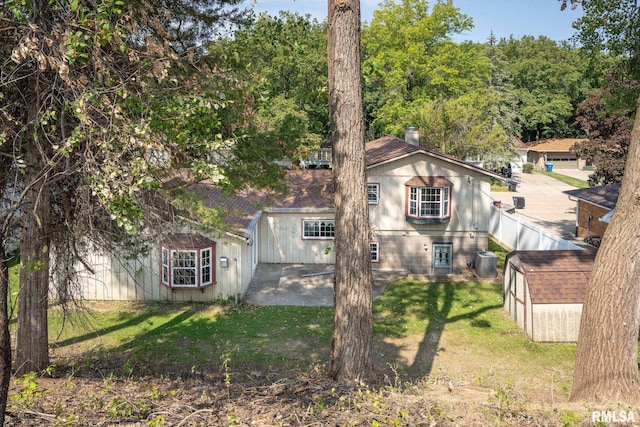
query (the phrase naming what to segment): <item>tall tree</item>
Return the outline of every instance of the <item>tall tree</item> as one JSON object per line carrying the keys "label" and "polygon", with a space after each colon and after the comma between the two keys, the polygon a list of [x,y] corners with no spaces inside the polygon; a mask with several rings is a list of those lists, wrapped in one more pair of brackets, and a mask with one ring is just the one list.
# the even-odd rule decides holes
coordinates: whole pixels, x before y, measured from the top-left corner
{"label": "tall tree", "polygon": [[[21,372],[47,367],[46,313],[50,279],[62,299],[72,292],[78,268],[85,264],[82,253],[87,244],[99,245],[108,250],[131,243],[144,244],[144,237],[136,231],[157,225],[167,211],[158,196],[164,178],[178,168],[188,168],[196,179],[211,178],[230,188],[256,179],[266,185],[282,172],[271,160],[282,157],[288,146],[256,144],[256,129],[222,127],[221,120],[229,106],[222,94],[241,90],[238,85],[201,57],[196,31],[191,41],[178,37],[185,24],[183,11],[193,9],[194,17],[206,16],[227,22],[239,0],[124,2],[120,0],[59,2],[18,0],[5,2],[0,10],[0,168],[0,194],[11,190],[0,213],[0,252],[5,253],[7,236],[18,227],[22,232],[22,258],[17,365]],[[11,364],[6,304],[0,304],[0,349],[2,353],[0,404],[5,405]],[[0,301],[7,298],[6,257],[0,257]],[[48,264],[56,251],[55,269]],[[206,26],[209,33],[217,28]]]}
{"label": "tall tree", "polygon": [[[594,173],[588,178],[591,186],[604,185],[621,182],[624,174],[625,163],[628,156],[628,152],[635,113],[635,104],[626,102],[631,97],[638,99],[637,94],[640,87],[637,82],[627,79],[621,82],[616,80],[612,72],[607,86],[600,91],[589,95],[586,101],[579,106],[577,113],[577,122],[586,133],[588,139],[578,144],[576,151],[581,158],[592,159]],[[622,92],[628,96],[621,96]]]}
{"label": "tall tree", "polygon": [[519,39],[512,38],[500,40],[497,46],[507,62],[509,72],[519,106],[523,140],[528,141],[557,137],[577,136],[580,130],[571,126],[578,104],[584,100],[586,95],[603,83],[604,71],[607,61],[599,54],[600,61],[589,62],[589,57],[579,49],[566,42],[557,42],[544,37],[535,38],[530,36],[526,36]]}
{"label": "tall tree", "polygon": [[334,295],[334,328],[333,332],[330,373],[338,381],[367,381],[371,379],[373,366],[371,349],[373,336],[372,301],[372,274],[370,258],[370,233],[367,196],[363,115],[361,85],[360,34],[360,0],[328,0],[329,106],[333,155],[335,195],[335,249],[336,253]]}
{"label": "tall tree", "polygon": [[300,139],[302,143],[310,149],[317,149],[322,141],[329,137],[327,90],[327,40],[326,23],[288,12],[281,12],[278,16],[262,14],[255,20],[235,31],[232,38],[221,38],[207,46],[208,55],[227,68],[230,73],[247,86],[247,95],[253,99],[251,107],[256,110],[263,122],[270,127],[276,126],[283,118],[292,117],[295,128],[287,140]]}
{"label": "tall tree", "polygon": [[472,20],[455,8],[451,0],[438,0],[430,7],[429,2],[414,0],[386,0],[381,3],[370,24],[363,29],[363,47],[366,59],[364,64],[367,98],[369,102],[376,100],[376,104],[367,106],[369,125],[375,128],[374,134],[398,133],[413,123],[406,123],[405,113],[413,102],[423,103],[427,100],[446,99],[461,95],[471,88],[482,84],[484,63],[482,57],[482,49],[472,44],[457,45],[450,40],[451,36],[472,27]]}
{"label": "tall tree", "polygon": [[[579,335],[571,396],[571,400],[640,402],[640,379],[638,375],[638,335],[640,328],[640,287],[637,282],[640,275],[640,160],[640,101],[638,99],[630,145],[620,192],[613,217],[604,235],[593,267],[584,302]],[[638,59],[640,11],[635,0],[590,0],[583,3],[585,14],[578,24],[581,40],[589,47],[603,49],[626,58],[627,73],[636,79],[640,74]],[[562,0],[563,7],[567,6],[568,0]],[[572,0],[573,4],[581,2]]]}

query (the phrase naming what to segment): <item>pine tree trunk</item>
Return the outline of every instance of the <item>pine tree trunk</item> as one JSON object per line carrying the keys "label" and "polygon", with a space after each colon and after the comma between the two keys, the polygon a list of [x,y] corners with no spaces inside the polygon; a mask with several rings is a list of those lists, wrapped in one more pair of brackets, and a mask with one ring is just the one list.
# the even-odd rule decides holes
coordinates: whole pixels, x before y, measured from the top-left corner
{"label": "pine tree trunk", "polygon": [[571,400],[600,401],[622,401],[631,404],[640,402],[640,383],[638,373],[638,335],[640,327],[640,106],[639,102],[631,139],[622,185],[612,220],[604,235],[594,263],[584,304],[578,341]]}
{"label": "pine tree trunk", "polygon": [[[45,178],[43,178],[30,188],[22,206],[20,218],[21,227],[20,248],[21,261],[20,280],[20,289],[18,297],[18,318],[16,356],[16,376],[32,371],[38,372],[49,365],[48,344],[48,321],[47,317],[49,282],[50,216],[50,197]],[[25,182],[29,183],[36,179],[44,168],[36,142],[32,150],[25,153]]]}
{"label": "pine tree trunk", "polygon": [[334,326],[330,372],[333,378],[340,381],[366,381],[371,379],[372,371],[371,347],[373,334],[372,324],[372,279],[369,243],[370,239],[365,158],[364,131],[361,86],[360,25],[360,4],[358,0],[329,0],[328,26],[329,100],[332,139],[335,194],[335,241]]}
{"label": "pine tree trunk", "polygon": [[9,284],[8,269],[6,249],[4,243],[4,237],[0,234],[0,426],[4,426],[6,408],[8,400],[8,395],[11,373],[11,364],[12,360],[11,351],[11,344],[9,327],[8,306],[8,298]]}

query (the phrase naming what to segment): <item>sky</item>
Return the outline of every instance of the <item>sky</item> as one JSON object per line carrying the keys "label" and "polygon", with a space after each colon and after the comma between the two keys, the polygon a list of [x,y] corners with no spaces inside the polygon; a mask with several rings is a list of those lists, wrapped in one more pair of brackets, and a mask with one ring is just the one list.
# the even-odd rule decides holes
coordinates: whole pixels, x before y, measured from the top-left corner
{"label": "sky", "polygon": [[[545,36],[556,41],[569,40],[574,33],[572,22],[581,16],[581,9],[560,11],[560,0],[453,0],[454,6],[459,8],[461,12],[473,18],[474,30],[452,37],[454,41],[458,42],[466,40],[477,42],[486,42],[491,32],[499,39],[512,37],[519,39],[524,36]],[[253,8],[257,13],[266,12],[276,16],[279,10],[287,10],[304,15],[309,14],[320,21],[327,18],[327,0],[253,0]],[[379,0],[361,0],[361,12],[362,20],[370,22],[373,17],[374,10],[378,9]],[[433,4],[435,0],[431,0],[428,4]]]}

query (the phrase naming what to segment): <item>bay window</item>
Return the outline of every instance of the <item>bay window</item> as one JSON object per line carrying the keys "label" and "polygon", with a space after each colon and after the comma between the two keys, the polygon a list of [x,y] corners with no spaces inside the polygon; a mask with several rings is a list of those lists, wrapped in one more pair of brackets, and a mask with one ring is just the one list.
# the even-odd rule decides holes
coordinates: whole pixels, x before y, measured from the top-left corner
{"label": "bay window", "polygon": [[451,183],[445,177],[415,177],[405,183],[406,189],[406,210],[405,215],[408,222],[419,224],[438,223],[446,222],[451,217]]}
{"label": "bay window", "polygon": [[199,289],[215,283],[215,273],[213,260],[215,256],[215,242],[200,236],[181,234],[172,236],[169,240],[161,244],[161,280],[164,285],[173,288],[192,288]]}

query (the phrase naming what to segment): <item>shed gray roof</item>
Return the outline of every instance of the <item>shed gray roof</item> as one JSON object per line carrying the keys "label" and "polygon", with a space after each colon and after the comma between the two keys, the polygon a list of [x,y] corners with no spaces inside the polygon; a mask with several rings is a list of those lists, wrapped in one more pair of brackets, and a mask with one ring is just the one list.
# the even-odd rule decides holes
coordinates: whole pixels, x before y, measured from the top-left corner
{"label": "shed gray roof", "polygon": [[596,254],[595,250],[584,249],[586,250],[544,250],[514,251],[507,256],[507,262],[517,255],[522,265],[528,285],[532,303],[539,304],[583,303],[593,264]]}
{"label": "shed gray roof", "polygon": [[564,191],[564,193],[571,197],[611,210],[616,206],[621,184],[617,183],[603,186]]}

